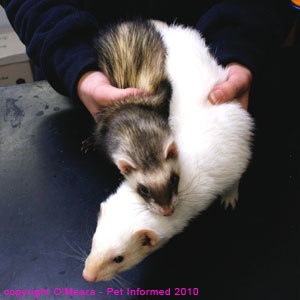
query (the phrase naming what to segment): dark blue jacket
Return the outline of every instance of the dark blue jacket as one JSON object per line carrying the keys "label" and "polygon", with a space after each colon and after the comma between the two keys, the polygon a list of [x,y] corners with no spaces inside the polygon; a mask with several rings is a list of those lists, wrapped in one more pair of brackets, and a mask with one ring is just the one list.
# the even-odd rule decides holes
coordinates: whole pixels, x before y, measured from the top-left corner
{"label": "dark blue jacket", "polygon": [[137,17],[149,18],[195,26],[202,33],[216,58],[224,65],[232,61],[239,62],[256,72],[267,54],[282,43],[293,20],[293,12],[287,0],[272,1],[268,0],[243,0],[229,1],[203,0],[195,1],[187,0],[183,1],[147,0],[116,1],[84,0],[0,0],[0,4],[5,8],[8,18],[17,33],[26,46],[28,55],[40,70],[37,80],[44,76],[56,90],[62,94],[76,97],[78,80],[87,71],[97,69],[94,51],[91,44],[93,37],[101,26],[116,20]]}

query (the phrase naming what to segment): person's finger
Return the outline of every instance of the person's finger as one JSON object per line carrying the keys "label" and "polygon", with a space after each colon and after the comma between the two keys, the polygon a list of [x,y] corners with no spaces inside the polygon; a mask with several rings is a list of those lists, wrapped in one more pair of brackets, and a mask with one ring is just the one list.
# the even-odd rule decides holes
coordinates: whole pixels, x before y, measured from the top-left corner
{"label": "person's finger", "polygon": [[248,91],[245,93],[239,98],[238,99],[240,102],[242,106],[245,110],[248,110],[249,96],[249,91]]}
{"label": "person's finger", "polygon": [[101,105],[106,105],[113,101],[123,99],[130,96],[135,96],[140,94],[144,94],[147,93],[143,90],[135,88],[120,89],[112,86],[100,86],[95,89],[94,94],[93,96],[96,101],[101,101]]}
{"label": "person's finger", "polygon": [[115,89],[114,100],[116,100],[132,96],[136,96],[146,94],[146,91],[141,89],[135,88],[128,88],[124,89]]}
{"label": "person's finger", "polygon": [[222,103],[233,100],[234,98],[238,98],[250,89],[251,82],[252,76],[250,70],[241,65],[236,63],[231,63],[228,68],[228,77],[226,81],[222,83],[218,84],[214,87],[209,95],[209,99],[212,104]]}
{"label": "person's finger", "polygon": [[215,86],[211,92],[209,96],[209,100],[214,104],[219,104],[230,101],[238,97],[249,89],[249,81],[247,77],[243,74],[241,74],[237,72],[238,73],[233,73],[229,75],[228,80]]}

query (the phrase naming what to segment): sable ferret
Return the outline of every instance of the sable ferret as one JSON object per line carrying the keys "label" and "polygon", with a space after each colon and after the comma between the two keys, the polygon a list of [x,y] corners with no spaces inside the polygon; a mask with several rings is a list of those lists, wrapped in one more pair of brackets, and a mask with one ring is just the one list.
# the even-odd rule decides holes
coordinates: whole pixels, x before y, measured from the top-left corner
{"label": "sable ferret", "polygon": [[98,54],[98,64],[101,71],[107,75],[111,84],[119,88],[135,87],[147,91],[143,96],[133,96],[116,102],[102,109],[97,118],[97,124],[93,135],[95,146],[101,146],[120,170],[134,190],[145,200],[149,208],[166,216],[171,215],[177,202],[177,192],[179,180],[179,173],[177,161],[177,149],[168,123],[169,107],[169,102],[171,95],[171,87],[165,72],[165,62],[166,52],[161,36],[152,21],[133,21],[120,23],[111,27],[105,32],[100,34],[95,47]]}

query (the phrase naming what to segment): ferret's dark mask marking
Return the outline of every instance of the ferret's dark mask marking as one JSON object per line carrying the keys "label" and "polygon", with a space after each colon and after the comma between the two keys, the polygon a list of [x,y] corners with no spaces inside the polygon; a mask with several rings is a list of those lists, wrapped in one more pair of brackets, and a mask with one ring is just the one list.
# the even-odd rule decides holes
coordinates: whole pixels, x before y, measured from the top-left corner
{"label": "ferret's dark mask marking", "polygon": [[170,179],[170,185],[172,189],[172,190],[176,195],[178,192],[179,179],[180,179],[178,174],[174,173],[172,173]]}
{"label": "ferret's dark mask marking", "polygon": [[139,184],[137,189],[138,195],[139,193],[141,197],[142,196],[145,200],[145,201],[149,201],[151,197],[151,196],[150,192],[148,188],[141,184]]}
{"label": "ferret's dark mask marking", "polygon": [[153,198],[158,204],[163,205],[170,205],[174,194],[176,195],[178,194],[179,176],[179,175],[174,172],[172,172],[172,173],[169,180],[166,185],[159,190],[157,191],[152,190],[141,184],[138,184],[137,189],[137,193],[147,202],[148,202]]}

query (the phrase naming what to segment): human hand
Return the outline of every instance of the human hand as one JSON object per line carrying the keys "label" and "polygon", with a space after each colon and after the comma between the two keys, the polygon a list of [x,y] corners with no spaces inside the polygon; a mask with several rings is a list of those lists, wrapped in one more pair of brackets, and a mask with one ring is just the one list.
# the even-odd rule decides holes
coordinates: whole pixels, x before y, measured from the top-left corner
{"label": "human hand", "polygon": [[226,81],[216,85],[212,90],[209,95],[208,100],[213,104],[219,104],[227,102],[236,99],[241,103],[242,107],[246,110],[248,109],[249,94],[252,78],[252,74],[250,70],[243,66],[237,63],[232,63],[228,65],[228,77]]}
{"label": "human hand", "polygon": [[78,83],[77,89],[78,95],[81,100],[85,106],[91,114],[95,120],[97,115],[102,107],[106,106],[117,100],[124,99],[125,97],[137,95],[146,93],[145,91],[140,89],[134,88],[119,89],[111,85],[106,75],[99,71],[91,71],[84,74],[80,79]]}

